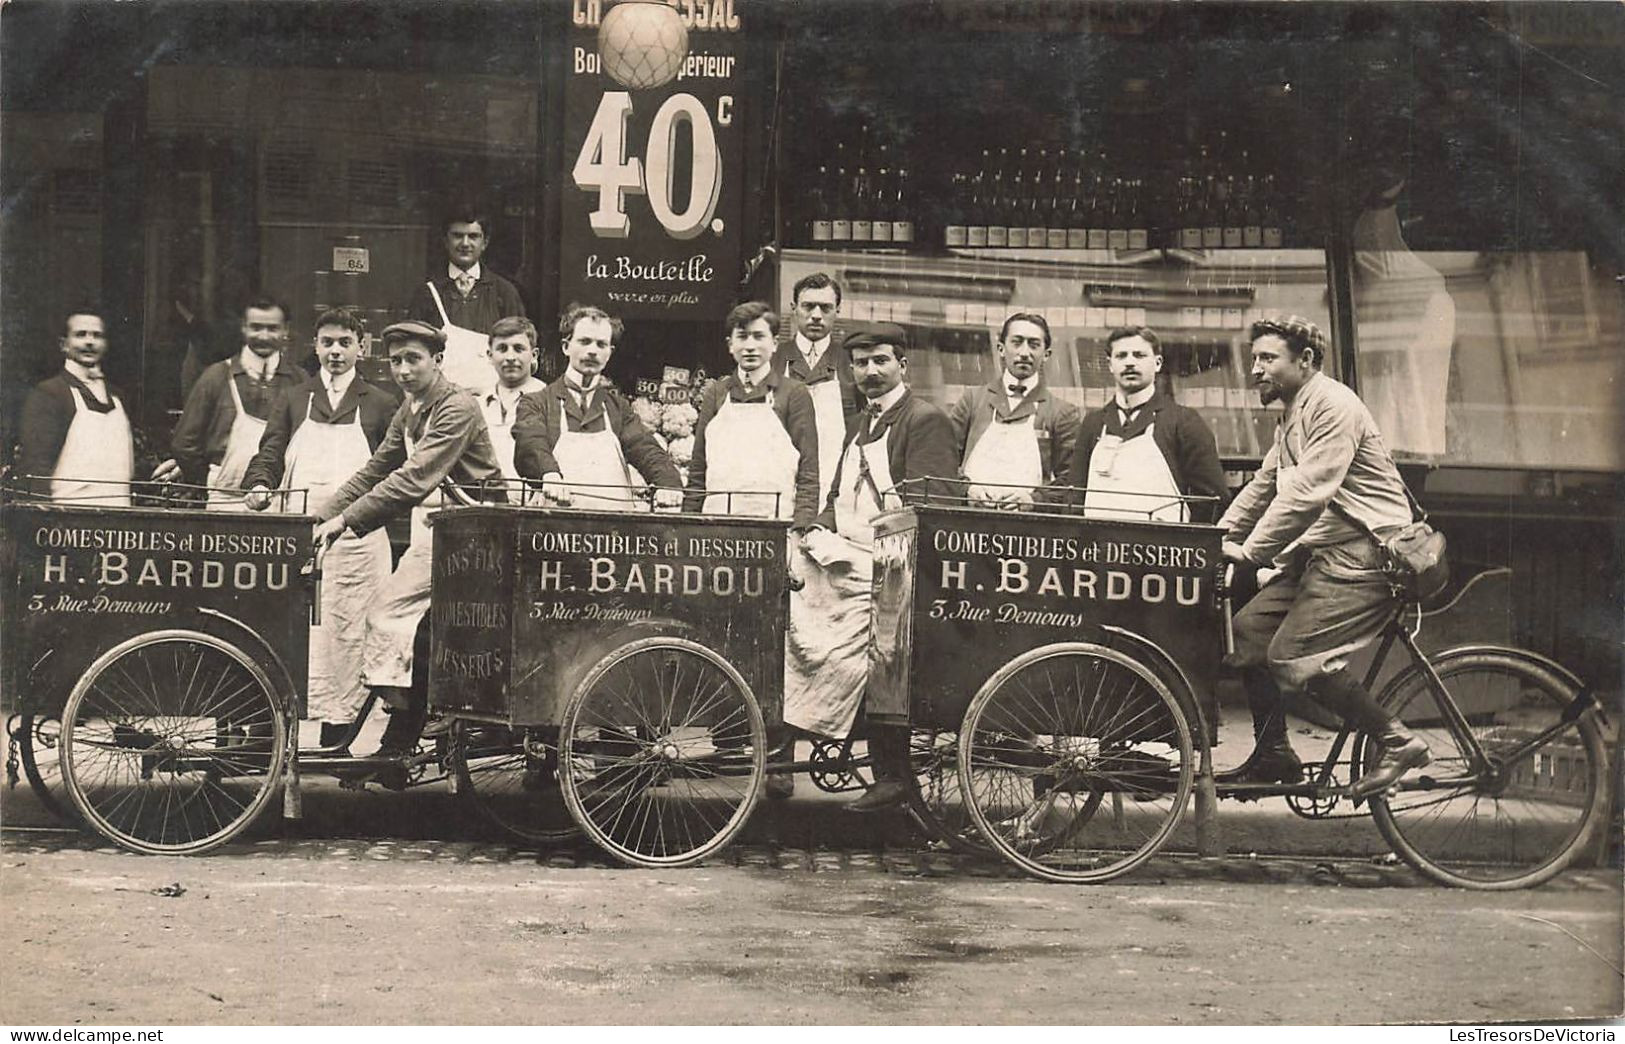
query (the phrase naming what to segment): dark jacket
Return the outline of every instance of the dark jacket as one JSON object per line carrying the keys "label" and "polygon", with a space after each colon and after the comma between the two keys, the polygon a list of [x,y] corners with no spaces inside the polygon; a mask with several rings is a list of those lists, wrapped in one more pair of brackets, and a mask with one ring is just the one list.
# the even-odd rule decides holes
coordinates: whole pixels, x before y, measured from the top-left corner
{"label": "dark jacket", "polygon": [[[111,413],[114,407],[112,401],[104,404],[74,375],[64,370],[39,384],[29,392],[22,411],[16,472],[21,476],[38,476],[40,481],[31,484],[33,492],[45,497],[50,491],[49,478],[54,472],[76,411],[72,388],[80,391],[89,409],[98,413]],[[123,400],[123,396],[111,383],[104,381],[110,399]]]}
{"label": "dark jacket", "polygon": [[809,367],[793,335],[779,343],[770,364],[772,372],[793,378],[809,386],[831,379],[839,380],[842,390],[843,415],[849,420],[862,408],[864,397],[855,384],[849,354],[840,345],[845,333],[832,333],[829,345],[821,355],[816,367]]}
{"label": "dark jacket", "polygon": [[1092,411],[1082,419],[1073,460],[1069,485],[1087,488],[1090,459],[1096,445],[1105,432],[1127,438],[1138,436],[1154,423],[1153,439],[1168,463],[1174,482],[1182,494],[1189,496],[1210,496],[1218,499],[1213,503],[1194,503],[1189,506],[1192,522],[1211,522],[1218,517],[1228,499],[1228,492],[1213,433],[1196,411],[1178,404],[1160,388],[1125,428],[1114,399],[1103,409]]}
{"label": "dark jacket", "polygon": [[236,413],[227,383],[234,382],[247,414],[259,419],[267,419],[278,396],[302,383],[308,377],[293,361],[286,350],[281,353],[276,369],[264,383],[250,377],[243,368],[240,351],[206,368],[193,387],[171,439],[172,455],[181,467],[185,481],[196,484],[206,483],[209,465],[221,463]]}
{"label": "dark jacket", "polygon": [[996,417],[1001,421],[1016,422],[1033,415],[1041,463],[1044,485],[1064,484],[1069,480],[1082,412],[1071,403],[1053,396],[1042,379],[1012,411],[1010,407],[1003,373],[987,386],[968,388],[949,414],[954,428],[956,451],[962,466],[975,445]]}
{"label": "dark jacket", "polygon": [[[501,318],[526,315],[524,303],[515,285],[482,263],[480,276],[465,299],[443,266],[431,279],[439,293],[451,324],[485,334]],[[438,329],[443,325],[443,320],[425,283],[420,281],[408,309],[410,318],[425,322]]]}
{"label": "dark jacket", "polygon": [[536,479],[561,471],[552,451],[563,431],[602,432],[606,425],[619,438],[626,461],[654,486],[680,488],[682,478],[667,452],[632,410],[630,403],[601,376],[595,384],[584,410],[569,390],[563,375],[539,392],[526,393],[518,400],[513,427],[515,469],[523,478]]}
{"label": "dark jacket", "polygon": [[[385,437],[369,461],[338,490],[327,518],[343,513],[348,527],[363,535],[419,505],[446,480],[475,489],[488,480],[504,479],[478,403],[473,394],[439,376],[426,394],[420,409],[414,415],[409,398],[401,402],[391,419]],[[409,433],[416,443],[409,456],[404,442]]]}
{"label": "dark jacket", "polygon": [[908,487],[906,499],[913,500],[929,496],[957,498],[954,480],[958,473],[952,425],[947,415],[936,406],[914,395],[910,390],[875,420],[867,434],[862,434],[866,415],[860,412],[849,421],[841,462],[836,471],[835,480],[817,524],[835,530],[834,504],[844,482],[845,449],[857,440],[866,445],[876,441],[889,431],[888,463],[894,485],[909,480],[936,479]]}
{"label": "dark jacket", "polygon": [[706,390],[698,407],[694,447],[688,478],[689,497],[685,500],[685,510],[698,512],[703,506],[707,465],[706,431],[726,400],[746,403],[764,401],[771,389],[773,393],[773,410],[799,454],[795,480],[795,500],[792,518],[792,528],[802,529],[811,526],[818,513],[820,485],[818,440],[814,404],[810,393],[801,381],[775,373],[770,370],[764,381],[747,396],[735,373],[713,382]]}
{"label": "dark jacket", "polygon": [[351,380],[336,410],[331,407],[322,378],[318,374],[279,396],[273,405],[266,430],[241,482],[241,488],[250,489],[257,485],[278,489],[285,472],[285,454],[293,435],[306,420],[307,410],[312,421],[327,424],[353,424],[359,410],[361,426],[371,451],[375,452],[381,444],[400,401],[390,390],[370,384],[357,376]]}

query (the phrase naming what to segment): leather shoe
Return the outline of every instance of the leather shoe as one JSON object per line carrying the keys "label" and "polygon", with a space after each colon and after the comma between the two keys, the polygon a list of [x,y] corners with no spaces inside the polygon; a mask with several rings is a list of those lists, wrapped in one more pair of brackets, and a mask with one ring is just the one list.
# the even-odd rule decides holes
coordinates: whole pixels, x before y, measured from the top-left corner
{"label": "leather shoe", "polygon": [[1284,745],[1275,747],[1255,749],[1242,764],[1232,769],[1215,773],[1215,783],[1220,785],[1233,784],[1289,784],[1301,782],[1303,778],[1303,767],[1301,761],[1291,747]]}
{"label": "leather shoe", "polygon": [[908,784],[900,781],[888,780],[878,780],[863,795],[843,806],[846,811],[856,813],[870,813],[906,806],[910,792]]}
{"label": "leather shoe", "polygon": [[420,734],[422,738],[429,739],[448,734],[452,729],[455,719],[449,716],[437,715],[430,720],[422,729]]}
{"label": "leather shoe", "polygon": [[1403,728],[1396,725],[1380,737],[1383,747],[1383,754],[1377,766],[1354,781],[1349,788],[1350,797],[1360,799],[1385,791],[1396,785],[1406,772],[1427,765],[1432,759],[1426,743]]}
{"label": "leather shoe", "polygon": [[320,725],[319,738],[319,746],[324,749],[347,751],[351,725],[347,722],[334,722],[322,721]]}

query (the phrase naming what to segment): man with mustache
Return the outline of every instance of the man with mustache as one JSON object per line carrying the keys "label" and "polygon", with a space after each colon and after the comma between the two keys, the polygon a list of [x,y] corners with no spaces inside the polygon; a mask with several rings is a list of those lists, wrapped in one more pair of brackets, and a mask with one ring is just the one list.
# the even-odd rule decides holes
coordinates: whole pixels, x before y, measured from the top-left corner
{"label": "man with mustache", "polygon": [[1254,721],[1255,749],[1241,767],[1221,777],[1226,782],[1268,783],[1300,781],[1303,769],[1286,736],[1281,690],[1301,691],[1378,738],[1382,753],[1377,767],[1359,777],[1354,797],[1380,792],[1431,760],[1427,746],[1380,705],[1348,669],[1348,657],[1382,631],[1395,608],[1379,540],[1414,520],[1411,499],[1369,411],[1353,390],[1320,372],[1328,342],[1314,322],[1294,316],[1256,321],[1250,329],[1253,378],[1265,406],[1279,399],[1286,409],[1272,445],[1255,475],[1218,522],[1228,532],[1222,547],[1224,558],[1239,565],[1279,569],[1234,618],[1235,650],[1228,662],[1240,669]]}
{"label": "man with mustache", "polygon": [[[880,513],[920,499],[953,496],[952,481],[958,470],[951,421],[938,407],[913,395],[906,383],[908,339],[903,327],[884,322],[848,336],[843,345],[866,408],[852,419],[823,513],[794,546],[794,570],[805,585],[792,593],[787,649],[784,722],[807,733],[834,738],[849,735],[861,705],[869,728],[876,783],[847,807],[854,812],[873,812],[905,804],[909,794],[909,706],[878,703],[866,697],[873,547],[873,521]],[[911,481],[904,495],[894,487]]]}
{"label": "man with mustache", "polygon": [[962,471],[968,483],[967,496],[972,504],[1020,509],[1049,498],[1043,488],[1069,477],[1079,423],[1079,408],[1052,395],[1041,370],[1051,353],[1051,334],[1043,315],[1016,311],[1004,321],[997,348],[1002,371],[988,386],[968,389],[951,412]]}
{"label": "man with mustache", "polygon": [[[1180,405],[1155,383],[1164,361],[1160,340],[1154,331],[1144,326],[1117,328],[1108,335],[1106,352],[1109,369],[1116,385],[1113,399],[1102,409],[1092,411],[1082,420],[1071,465],[1070,485],[1087,490],[1082,500],[1087,517],[1183,522],[1212,520],[1227,491],[1213,433],[1196,411]],[[1215,500],[1190,504],[1180,498],[1187,496],[1211,497]]]}
{"label": "man with mustache", "polygon": [[80,506],[130,506],[134,461],[132,429],[120,397],[105,379],[102,366],[108,345],[103,319],[93,312],[79,311],[66,315],[60,347],[64,357],[64,369],[31,390],[22,413],[17,471],[30,478],[36,494]]}

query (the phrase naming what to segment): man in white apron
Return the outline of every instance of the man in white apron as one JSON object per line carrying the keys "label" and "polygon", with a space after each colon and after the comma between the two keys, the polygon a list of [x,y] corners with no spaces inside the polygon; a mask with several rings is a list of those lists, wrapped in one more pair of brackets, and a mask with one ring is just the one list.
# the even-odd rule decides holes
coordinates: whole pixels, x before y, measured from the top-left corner
{"label": "man in white apron", "polygon": [[[813,397],[804,383],[774,369],[778,318],[767,303],[753,300],[734,307],[725,319],[726,342],[737,369],[709,385],[699,403],[685,509],[693,512],[791,520],[793,534],[810,528],[821,507],[820,436]],[[767,778],[766,796],[780,800],[793,795],[794,779],[787,773],[773,773]],[[786,762],[794,760],[793,738],[776,730],[770,760]],[[837,402],[829,424],[845,424]],[[839,382],[832,375],[825,386],[838,390]]]}
{"label": "man in white apron", "polygon": [[1287,738],[1281,692],[1298,690],[1378,738],[1380,762],[1354,788],[1356,797],[1379,793],[1431,760],[1428,746],[1382,707],[1349,668],[1349,657],[1379,634],[1396,610],[1378,540],[1413,521],[1413,502],[1372,415],[1353,390],[1320,372],[1328,344],[1317,325],[1294,316],[1256,321],[1250,329],[1253,380],[1265,406],[1279,399],[1286,409],[1272,445],[1248,485],[1242,489],[1218,523],[1226,532],[1222,557],[1243,567],[1273,567],[1276,572],[1234,618],[1235,650],[1226,663],[1239,668],[1254,720],[1255,749],[1240,767],[1223,775],[1226,782],[1298,782],[1302,766]]}
{"label": "man in white apron", "polygon": [[[1195,410],[1180,405],[1155,382],[1163,366],[1162,346],[1156,333],[1145,326],[1114,329],[1107,338],[1107,362],[1116,386],[1113,398],[1103,409],[1090,412],[1082,421],[1071,469],[1070,486],[1085,488],[1084,511],[1087,517],[1184,522],[1207,522],[1216,517],[1228,494],[1213,432]],[[1213,498],[1209,501],[1186,503],[1183,496]]]}
{"label": "man in white apron", "polygon": [[536,326],[523,316],[509,316],[501,319],[492,327],[487,354],[490,367],[495,372],[495,383],[481,395],[481,405],[491,439],[505,477],[511,481],[520,478],[514,466],[513,426],[516,420],[519,400],[524,395],[545,390],[546,385],[535,377],[538,362]]}
{"label": "man in white apron", "polygon": [[516,286],[481,262],[490,242],[491,222],[482,212],[461,209],[449,216],[444,226],[447,266],[420,286],[409,308],[409,317],[439,328],[446,344],[441,371],[448,380],[480,395],[490,388],[490,367],[487,358],[488,337],[498,319],[527,314]]}
{"label": "man in white apron", "polygon": [[278,396],[304,382],[305,374],[282,354],[287,332],[285,307],[270,298],[259,298],[245,308],[242,326],[243,346],[237,355],[208,366],[195,384],[172,435],[171,456],[153,476],[161,480],[182,477],[188,482],[210,486],[207,503],[209,510],[246,510],[239,490],[249,463],[256,454],[270,411]]}
{"label": "man in white apron", "polygon": [[502,475],[476,399],[441,376],[438,362],[444,346],[439,329],[412,320],[387,327],[380,335],[394,376],[405,395],[376,451],[321,507],[314,536],[318,544],[335,542],[347,531],[365,537],[393,518],[411,513],[411,541],[390,577],[376,592],[368,614],[361,659],[364,684],[375,691],[391,715],[376,757],[399,758],[412,752],[426,719],[426,693],[413,684],[414,641],[429,603],[432,541],[427,514],[439,505],[441,485],[450,482],[473,490]]}
{"label": "man in white apron", "polygon": [[907,369],[907,332],[892,324],[878,324],[848,337],[843,345],[867,404],[850,429],[824,511],[796,545],[793,570],[803,581],[802,589],[792,593],[786,668],[784,721],[793,727],[822,736],[843,737],[850,732],[861,706],[870,727],[870,749],[875,761],[875,786],[847,807],[867,813],[899,805],[908,798],[909,707],[904,693],[896,703],[866,698],[874,517],[903,505],[895,483],[931,479],[909,488],[908,499],[950,496],[957,469],[951,421],[939,408],[911,394],[903,379]]}
{"label": "man in white apron", "polygon": [[105,380],[101,365],[108,346],[102,317],[91,313],[79,312],[67,315],[60,347],[65,359],[63,370],[30,390],[22,413],[18,462],[18,474],[30,478],[33,492],[70,505],[129,507],[134,465],[132,429],[121,401]]}
{"label": "man in white apron", "polygon": [[863,397],[856,389],[847,355],[834,340],[833,334],[842,301],[842,289],[827,273],[815,272],[801,278],[792,286],[792,336],[778,347],[771,364],[774,372],[797,379],[806,385],[812,397],[818,438],[818,458],[820,483],[819,504],[828,492],[850,421],[862,405]]}
{"label": "man in white apron", "polygon": [[[245,505],[256,512],[275,504],[283,510],[325,517],[340,485],[367,462],[384,438],[398,403],[393,393],[362,380],[355,368],[364,335],[362,320],[346,308],[325,311],[315,323],[314,348],[321,370],[275,403],[258,451],[244,473]],[[310,633],[307,718],[320,722],[320,743],[324,748],[343,745],[366,694],[361,678],[361,653],[366,630],[366,615],[374,593],[389,579],[392,552],[386,532],[380,528],[361,536],[343,536],[332,545],[324,559],[322,623]],[[277,488],[305,491],[304,495],[272,496]]]}
{"label": "man in white apron", "polygon": [[1051,336],[1046,320],[1040,314],[1015,312],[1004,321],[996,351],[1002,370],[988,386],[968,388],[950,414],[969,501],[975,505],[1020,508],[1051,499],[1046,489],[1069,477],[1081,413],[1074,404],[1053,396],[1043,377],[1043,366],[1051,353]]}
{"label": "man in white apron", "polygon": [[564,374],[541,390],[520,397],[513,426],[515,468],[520,477],[541,482],[546,504],[599,510],[632,511],[645,507],[632,489],[629,463],[655,487],[656,505],[671,508],[682,504],[681,475],[663,446],[637,417],[629,403],[602,374],[624,329],[620,320],[593,306],[572,305],[561,321],[562,351],[568,363]]}
{"label": "man in white apron", "polygon": [[733,307],[726,319],[728,349],[737,370],[712,383],[700,400],[688,481],[687,509],[709,513],[792,520],[792,530],[800,532],[811,526],[820,509],[819,441],[813,398],[803,383],[773,371],[777,317],[766,302],[754,301]]}

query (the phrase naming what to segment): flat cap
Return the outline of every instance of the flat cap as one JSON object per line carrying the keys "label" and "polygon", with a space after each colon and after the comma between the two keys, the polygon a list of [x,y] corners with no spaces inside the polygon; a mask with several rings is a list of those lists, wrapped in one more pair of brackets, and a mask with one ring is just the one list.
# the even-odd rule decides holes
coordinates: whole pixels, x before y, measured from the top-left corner
{"label": "flat cap", "polygon": [[848,335],[841,346],[849,352],[861,348],[871,348],[883,345],[890,345],[899,350],[906,351],[908,347],[908,336],[906,330],[900,325],[882,322],[871,324]]}
{"label": "flat cap", "polygon": [[1294,314],[1282,317],[1270,317],[1260,319],[1251,324],[1249,331],[1249,341],[1271,334],[1281,337],[1297,353],[1307,348],[1315,349],[1317,360],[1323,360],[1327,354],[1328,343],[1325,335],[1318,325],[1309,319]]}
{"label": "flat cap", "polygon": [[440,330],[422,321],[410,320],[392,324],[384,329],[379,336],[386,350],[392,342],[409,339],[422,341],[436,351],[442,351],[445,346],[445,337]]}

